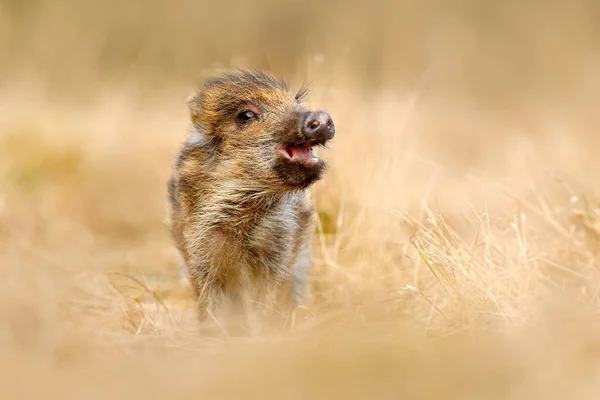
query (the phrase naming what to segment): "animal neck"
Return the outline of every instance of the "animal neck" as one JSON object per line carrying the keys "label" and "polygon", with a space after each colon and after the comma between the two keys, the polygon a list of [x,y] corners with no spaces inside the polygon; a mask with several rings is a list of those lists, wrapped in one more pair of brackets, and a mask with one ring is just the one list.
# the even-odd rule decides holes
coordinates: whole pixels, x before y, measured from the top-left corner
{"label": "animal neck", "polygon": [[237,179],[229,179],[216,182],[215,189],[209,193],[205,203],[209,205],[203,210],[212,227],[221,229],[237,235],[244,235],[273,209],[281,206],[290,201],[290,193],[268,190]]}

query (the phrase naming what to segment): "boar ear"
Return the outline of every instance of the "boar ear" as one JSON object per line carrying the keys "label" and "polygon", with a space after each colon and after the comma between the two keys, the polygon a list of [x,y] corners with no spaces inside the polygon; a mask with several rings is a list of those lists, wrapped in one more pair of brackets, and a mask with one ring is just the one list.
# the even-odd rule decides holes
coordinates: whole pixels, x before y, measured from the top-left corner
{"label": "boar ear", "polygon": [[201,93],[198,91],[188,97],[186,101],[190,115],[192,123],[195,127],[199,129],[203,128],[202,123],[202,114]]}
{"label": "boar ear", "polygon": [[187,98],[187,103],[192,123],[195,129],[199,131],[203,131],[206,134],[214,135],[218,131],[214,128],[219,124],[220,115],[219,111],[215,109],[214,104],[218,104],[218,100],[213,93],[204,91],[198,91]]}
{"label": "boar ear", "polygon": [[217,148],[214,146],[218,144],[220,138],[214,134],[209,121],[210,115],[207,115],[204,102],[205,102],[204,92],[198,91],[197,92],[188,97],[186,101],[188,107],[193,128],[191,135],[191,143],[197,145],[204,146],[211,151]]}

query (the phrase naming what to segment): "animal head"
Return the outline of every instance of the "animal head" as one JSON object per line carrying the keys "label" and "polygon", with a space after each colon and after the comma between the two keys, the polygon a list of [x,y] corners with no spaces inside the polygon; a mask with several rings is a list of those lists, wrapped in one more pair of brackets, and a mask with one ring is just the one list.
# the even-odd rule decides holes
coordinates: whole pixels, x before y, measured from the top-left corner
{"label": "animal head", "polygon": [[227,73],[205,82],[204,87],[187,101],[197,140],[210,151],[214,168],[231,176],[242,177],[250,183],[271,189],[296,190],[306,188],[321,178],[325,168],[325,162],[313,154],[313,148],[326,145],[335,135],[335,127],[332,119],[325,111],[308,109],[304,103],[306,90],[293,94],[285,83],[263,72],[240,71]]}

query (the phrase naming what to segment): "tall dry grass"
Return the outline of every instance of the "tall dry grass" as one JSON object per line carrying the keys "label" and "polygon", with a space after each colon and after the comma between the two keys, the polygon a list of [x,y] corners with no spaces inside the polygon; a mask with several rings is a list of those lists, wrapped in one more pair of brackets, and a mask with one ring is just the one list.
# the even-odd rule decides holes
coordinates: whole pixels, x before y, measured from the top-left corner
{"label": "tall dry grass", "polygon": [[[419,2],[330,3],[260,1],[255,4],[141,1],[113,2],[28,0],[0,2],[0,351],[1,390],[6,398],[54,397],[59,398],[337,398],[596,398],[598,394],[598,324],[600,200],[597,172],[598,36],[596,2]],[[179,278],[176,259],[164,222],[165,186],[171,164],[188,127],[184,98],[207,73],[234,65],[266,68],[298,85],[306,80],[312,84],[311,104],[329,110],[339,131],[331,150],[323,155],[331,164],[326,178],[315,187],[317,210],[311,310],[290,333],[260,327],[244,336],[201,337],[189,292]]]}

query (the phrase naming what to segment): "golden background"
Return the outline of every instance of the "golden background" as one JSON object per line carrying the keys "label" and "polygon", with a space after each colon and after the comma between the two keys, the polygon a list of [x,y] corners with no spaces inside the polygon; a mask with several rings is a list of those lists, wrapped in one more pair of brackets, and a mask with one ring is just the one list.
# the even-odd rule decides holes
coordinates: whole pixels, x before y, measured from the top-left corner
{"label": "golden background", "polygon": [[[315,398],[596,399],[600,391],[598,334],[600,210],[598,108],[600,100],[600,3],[593,1],[329,1],[175,1],[1,0],[0,9],[0,390],[8,398]],[[263,68],[299,87],[310,84],[309,104],[330,111],[338,131],[328,153],[329,173],[315,188],[319,219],[315,240],[312,313],[290,333],[277,333],[258,328],[244,337],[203,338],[197,335],[192,298],[178,276],[177,261],[164,221],[167,180],[173,159],[189,128],[185,99],[209,75],[234,67]]]}

